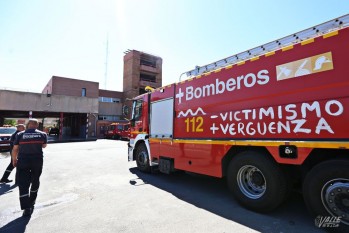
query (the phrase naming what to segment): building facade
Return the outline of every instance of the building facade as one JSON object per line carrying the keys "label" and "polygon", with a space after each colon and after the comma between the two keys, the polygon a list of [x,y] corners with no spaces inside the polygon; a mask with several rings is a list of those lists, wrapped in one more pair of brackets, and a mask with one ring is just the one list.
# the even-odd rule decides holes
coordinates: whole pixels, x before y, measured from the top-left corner
{"label": "building facade", "polygon": [[99,89],[99,82],[89,81],[57,76],[52,76],[42,91],[42,93],[34,93],[20,92],[5,90],[0,90],[0,125],[2,125],[5,118],[25,118],[32,117],[41,119],[41,124],[44,125],[46,118],[58,118],[57,123],[54,127],[60,128],[60,136],[86,138],[93,137],[102,138],[109,125],[116,122],[127,122],[122,113],[122,109],[124,105],[130,105],[131,101],[125,101],[145,92],[145,87],[148,86],[155,88],[162,86],[162,59],[156,56],[135,50],[128,50],[125,54],[124,59],[123,92]]}

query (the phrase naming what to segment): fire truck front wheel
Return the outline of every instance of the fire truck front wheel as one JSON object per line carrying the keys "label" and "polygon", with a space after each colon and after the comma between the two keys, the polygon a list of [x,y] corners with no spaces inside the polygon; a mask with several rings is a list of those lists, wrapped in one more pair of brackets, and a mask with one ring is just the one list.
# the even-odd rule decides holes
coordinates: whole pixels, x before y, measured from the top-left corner
{"label": "fire truck front wheel", "polygon": [[140,171],[145,172],[150,172],[150,165],[148,152],[145,144],[143,142],[136,147],[136,154],[135,152],[137,166]]}
{"label": "fire truck front wheel", "polygon": [[267,212],[272,210],[279,206],[286,198],[288,191],[287,179],[280,167],[267,155],[263,153],[254,151],[246,151],[240,153],[230,161],[227,177],[228,186],[238,202],[248,209],[260,212]]}
{"label": "fire truck front wheel", "polygon": [[332,222],[326,222],[327,226],[340,229],[344,232],[349,232],[349,161],[345,160],[334,160],[332,161],[327,161],[319,164],[312,169],[307,175],[303,183],[303,193],[304,199],[310,213],[318,219],[330,219]]}

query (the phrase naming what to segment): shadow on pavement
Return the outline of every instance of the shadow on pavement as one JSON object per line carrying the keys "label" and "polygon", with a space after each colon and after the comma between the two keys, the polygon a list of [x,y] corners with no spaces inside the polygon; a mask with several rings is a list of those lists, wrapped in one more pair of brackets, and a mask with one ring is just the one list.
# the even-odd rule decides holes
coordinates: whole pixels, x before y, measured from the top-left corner
{"label": "shadow on pavement", "polygon": [[12,185],[12,186],[8,184],[2,183],[0,185],[0,196],[2,195],[13,191],[13,189],[17,187],[16,185]]}
{"label": "shadow on pavement", "polygon": [[26,229],[26,227],[30,220],[30,217],[20,217],[10,222],[4,226],[0,228],[0,233],[24,233]]}
{"label": "shadow on pavement", "polygon": [[135,186],[148,184],[168,192],[180,199],[191,204],[220,216],[261,232],[292,232],[285,229],[292,229],[300,227],[306,227],[310,230],[316,231],[316,227],[313,223],[314,221],[308,213],[302,197],[299,193],[292,193],[287,201],[280,207],[271,213],[263,214],[250,211],[240,206],[229,191],[226,184],[226,180],[207,176],[182,172],[178,172],[168,175],[160,173],[156,174],[152,174],[140,172],[137,168],[130,168],[130,172],[138,176],[138,178],[130,180],[130,184]]}

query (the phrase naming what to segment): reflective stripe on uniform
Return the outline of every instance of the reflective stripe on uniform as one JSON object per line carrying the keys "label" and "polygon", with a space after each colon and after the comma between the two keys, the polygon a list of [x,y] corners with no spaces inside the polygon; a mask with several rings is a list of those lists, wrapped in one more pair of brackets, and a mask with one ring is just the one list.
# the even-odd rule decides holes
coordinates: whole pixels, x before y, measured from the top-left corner
{"label": "reflective stripe on uniform", "polygon": [[20,198],[27,196],[29,196],[29,192],[28,194],[21,195]]}
{"label": "reflective stripe on uniform", "polygon": [[37,192],[38,190],[39,189],[32,191],[29,192]]}

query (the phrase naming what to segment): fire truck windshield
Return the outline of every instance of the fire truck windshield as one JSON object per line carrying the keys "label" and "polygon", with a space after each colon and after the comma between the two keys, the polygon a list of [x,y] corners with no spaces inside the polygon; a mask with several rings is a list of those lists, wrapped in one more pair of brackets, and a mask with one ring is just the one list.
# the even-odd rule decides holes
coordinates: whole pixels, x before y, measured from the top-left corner
{"label": "fire truck windshield", "polygon": [[135,121],[139,121],[141,117],[142,113],[142,101],[140,98],[139,100],[135,100],[133,103],[132,112],[132,120]]}

